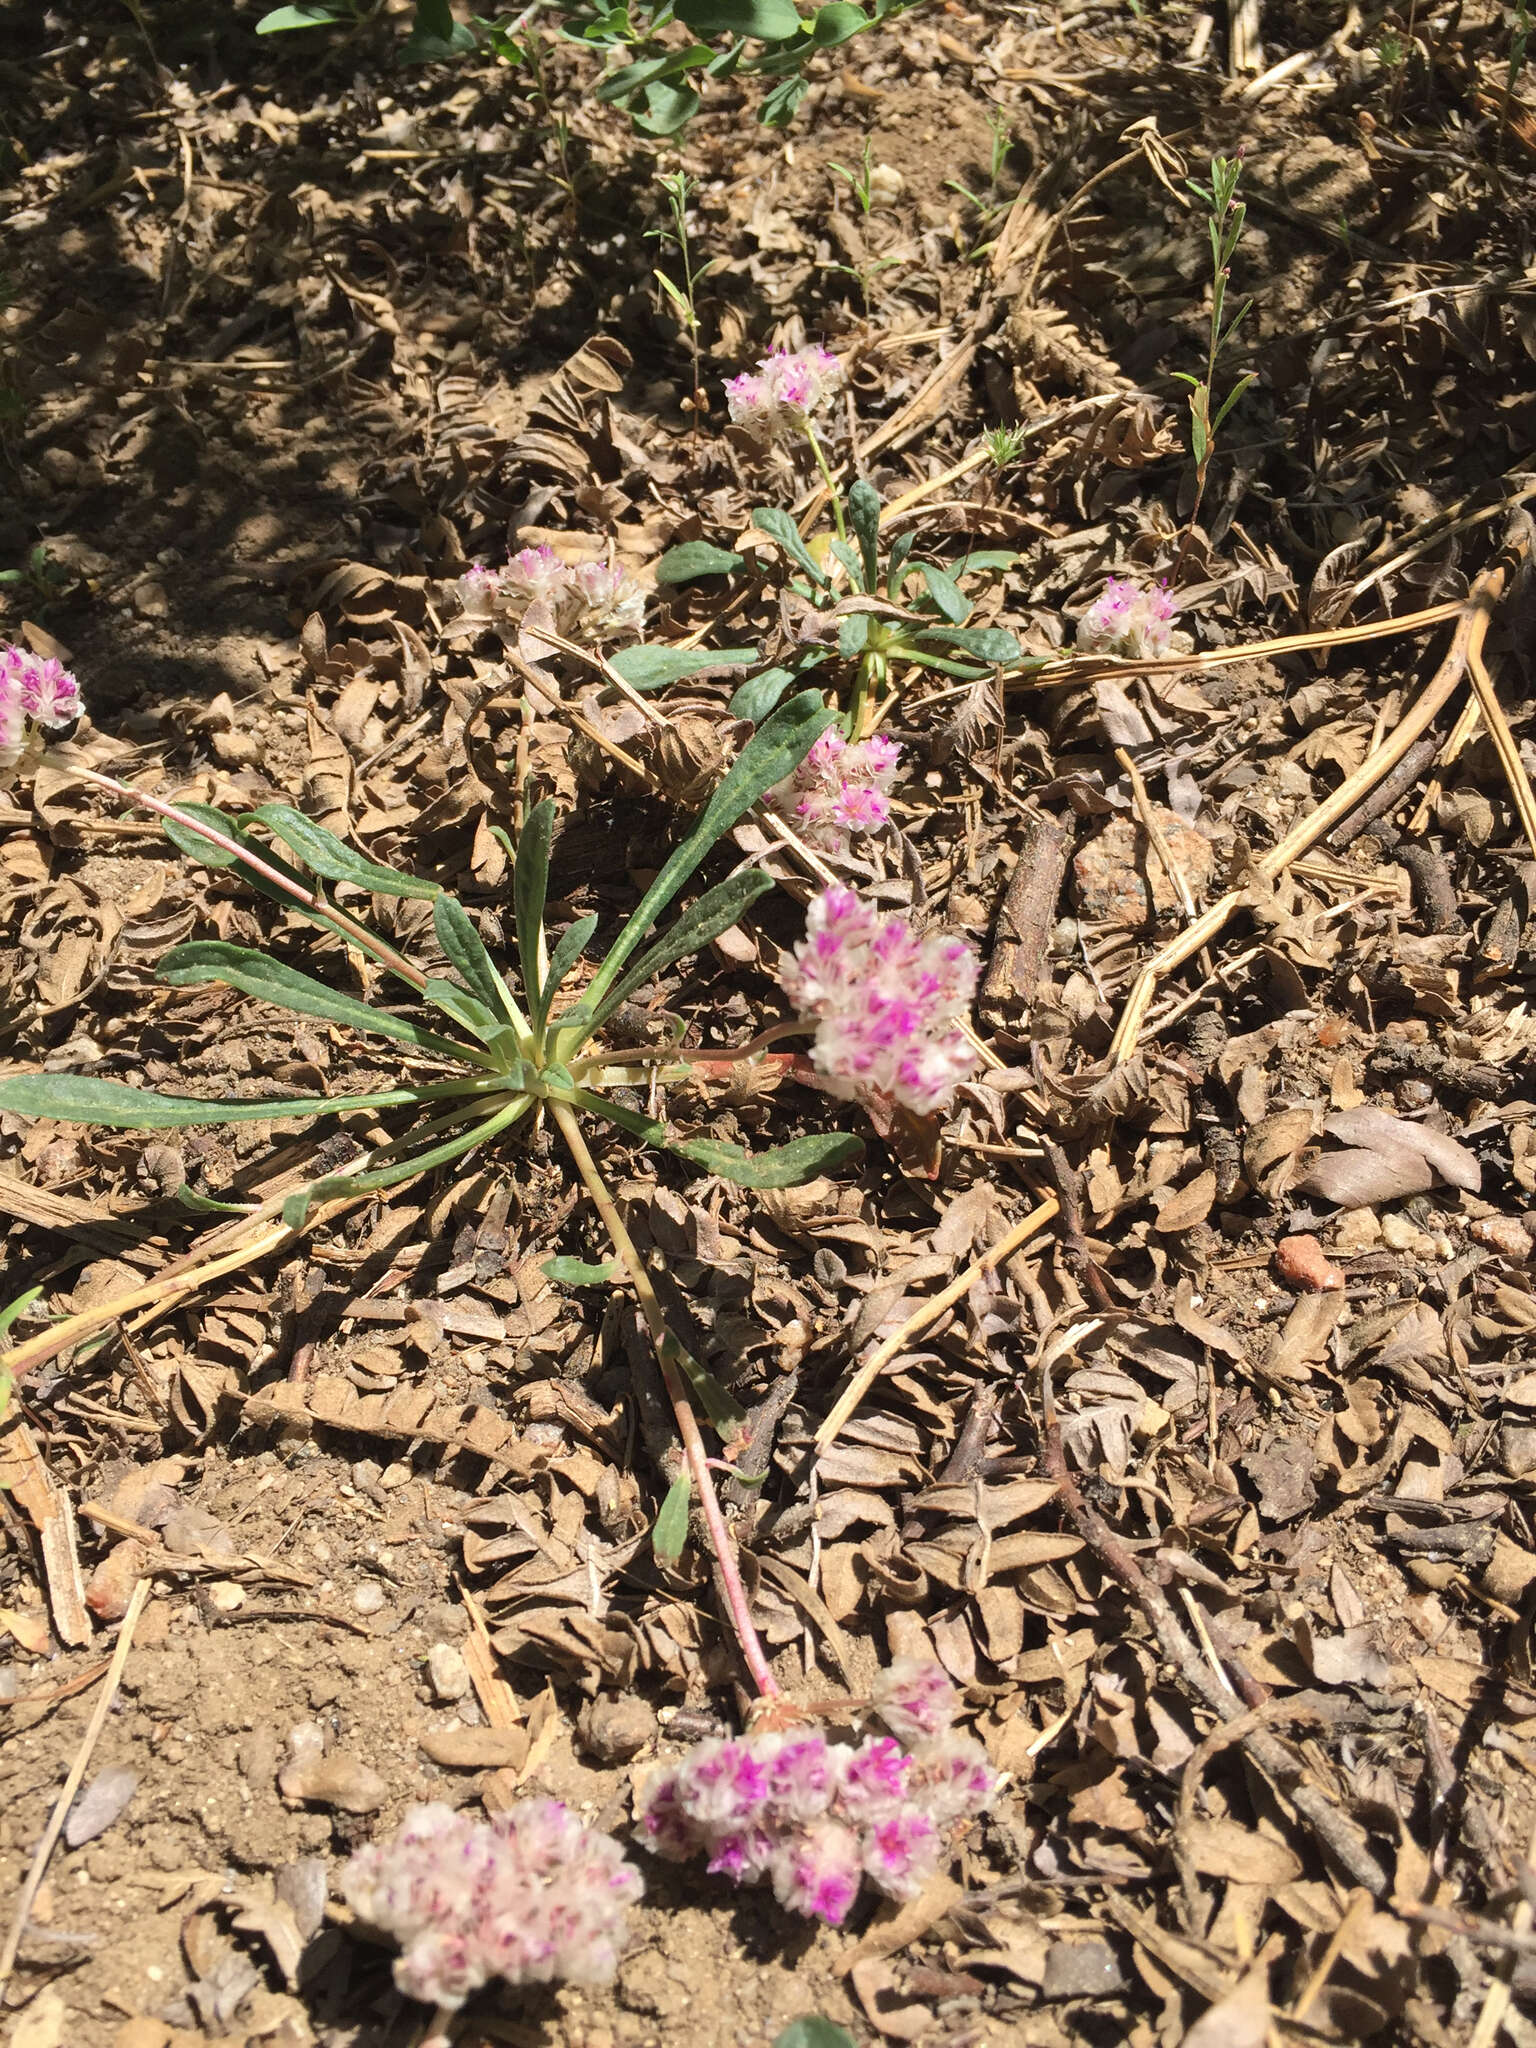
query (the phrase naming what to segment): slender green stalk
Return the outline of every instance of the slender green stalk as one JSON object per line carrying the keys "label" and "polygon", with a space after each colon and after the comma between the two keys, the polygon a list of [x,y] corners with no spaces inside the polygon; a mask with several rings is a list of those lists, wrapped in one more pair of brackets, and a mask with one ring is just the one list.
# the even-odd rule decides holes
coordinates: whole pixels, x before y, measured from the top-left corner
{"label": "slender green stalk", "polygon": [[846,543],[848,536],[841,496],[833,477],[821,443],[810,421],[806,419],[803,425],[828,494],[839,539]]}
{"label": "slender green stalk", "polygon": [[1189,180],[1190,190],[1207,203],[1213,276],[1206,365],[1204,379],[1179,371],[1175,376],[1190,387],[1189,405],[1192,452],[1196,468],[1196,488],[1189,519],[1169,579],[1176,582],[1194,533],[1219,429],[1235,404],[1255,379],[1251,372],[1241,375],[1213,415],[1212,408],[1218,359],[1253,303],[1246,299],[1225,325],[1225,302],[1232,260],[1241,239],[1247,207],[1235,197],[1243,163],[1239,157],[1211,159],[1211,182],[1208,188]]}
{"label": "slender green stalk", "polygon": [[[691,1064],[739,1063],[750,1060],[785,1037],[804,1034],[814,1029],[814,1024],[801,1018],[771,1026],[740,1047],[645,1047],[595,1053],[571,1062],[570,1072],[577,1081],[585,1082],[588,1076],[631,1067],[667,1067],[676,1065],[684,1071]],[[629,1085],[625,1081],[611,1085]]]}

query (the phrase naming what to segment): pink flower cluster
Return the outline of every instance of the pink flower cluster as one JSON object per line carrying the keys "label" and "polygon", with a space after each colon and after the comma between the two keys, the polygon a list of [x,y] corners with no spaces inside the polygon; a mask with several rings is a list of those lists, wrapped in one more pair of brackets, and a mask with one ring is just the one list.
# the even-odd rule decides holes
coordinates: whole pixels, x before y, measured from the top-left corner
{"label": "pink flower cluster", "polygon": [[853,744],[832,727],[817,739],[794,772],[770,792],[769,801],[810,846],[829,851],[844,851],[850,833],[878,831],[890,817],[888,792],[900,759],[901,746],[881,735]]}
{"label": "pink flower cluster", "polygon": [[1172,637],[1172,622],[1178,611],[1177,601],[1165,585],[1144,589],[1125,579],[1111,578],[1098,598],[1078,622],[1075,647],[1081,652],[1113,654],[1128,659],[1159,659],[1168,653]]}
{"label": "pink flower cluster", "polygon": [[0,648],[0,787],[11,780],[20,769],[41,752],[43,731],[65,727],[81,716],[82,706],[77,681],[57,660],[40,658],[20,646],[11,645]]}
{"label": "pink flower cluster", "polygon": [[709,1871],[744,1885],[767,1880],[784,1908],[837,1925],[846,1917],[865,1879],[896,1900],[913,1897],[937,1867],[952,1823],[982,1811],[998,1782],[978,1742],[950,1733],[958,1698],[937,1666],[903,1658],[886,1674],[875,1701],[882,1717],[914,1739],[911,1754],[889,1736],[867,1738],[856,1747],[804,1730],[701,1743],[679,1765],[656,1773],[643,1788],[638,1816],[641,1838],[658,1855],[677,1862],[705,1853]]}
{"label": "pink flower cluster", "polygon": [[405,1995],[455,2011],[477,1988],[498,1976],[511,1984],[560,1980],[597,1985],[611,1980],[627,1937],[626,1909],[640,1897],[643,1881],[613,1838],[586,1828],[560,1801],[532,1799],[479,1824],[441,1803],[412,1807],[392,1841],[363,1847],[348,1862],[340,1880],[343,1897],[359,1918],[399,1941],[403,1950],[394,1967],[395,1982]]}
{"label": "pink flower cluster", "polygon": [[780,966],[780,983],[802,1016],[819,1019],[812,1056],[832,1093],[853,1097],[862,1087],[880,1090],[923,1115],[945,1107],[955,1087],[976,1066],[974,1047],[957,1025],[974,995],[980,965],[965,940],[936,932],[920,939],[902,916],[875,912],[852,890],[834,884],[812,899],[807,911],[807,937]]}
{"label": "pink flower cluster", "polygon": [[725,390],[731,422],[745,427],[761,442],[786,438],[802,431],[810,416],[839,385],[842,368],[836,355],[818,345],[795,352],[779,349],[759,361],[756,373],[745,373],[726,381]]}
{"label": "pink flower cluster", "polygon": [[546,543],[520,550],[500,571],[473,564],[458,581],[457,588],[464,616],[492,628],[527,623],[534,630],[543,625],[573,639],[614,640],[640,633],[647,598],[638,584],[616,563],[596,561],[569,566]]}

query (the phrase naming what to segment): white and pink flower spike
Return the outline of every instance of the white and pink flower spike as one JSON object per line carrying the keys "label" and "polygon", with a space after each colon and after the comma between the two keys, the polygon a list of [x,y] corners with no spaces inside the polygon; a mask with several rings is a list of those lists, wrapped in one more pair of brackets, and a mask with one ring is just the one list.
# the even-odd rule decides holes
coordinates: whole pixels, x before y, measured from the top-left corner
{"label": "white and pink flower spike", "polygon": [[810,901],[806,938],[780,967],[781,986],[803,1016],[819,1020],[811,1056],[831,1093],[851,1097],[864,1088],[880,1091],[921,1115],[947,1107],[956,1086],[975,1069],[977,1052],[959,1025],[975,993],[980,962],[965,940],[938,932],[919,939],[903,917],[875,913],[853,891],[833,884]]}
{"label": "white and pink flower spike", "polygon": [[795,352],[779,349],[759,361],[756,371],[727,380],[725,389],[730,419],[764,442],[785,438],[805,430],[811,416],[838,387],[842,375],[839,359],[829,350],[814,346]]}
{"label": "white and pink flower spike", "polygon": [[617,562],[598,560],[570,566],[546,542],[520,550],[498,571],[476,563],[456,583],[463,618],[477,625],[514,635],[526,619],[533,632],[542,627],[569,637],[603,643],[634,637],[642,632],[647,593]]}
{"label": "white and pink flower spike", "polygon": [[1164,583],[1146,589],[1126,579],[1110,578],[1099,596],[1079,620],[1075,642],[1079,652],[1112,654],[1127,659],[1160,659],[1169,652],[1172,639],[1172,623],[1178,612],[1177,600]]}
{"label": "white and pink flower spike", "polygon": [[342,1872],[341,1894],[360,1919],[400,1942],[403,1952],[394,1967],[395,1982],[406,1996],[455,2011],[475,1989],[497,1977],[513,1984],[562,1980],[580,1984],[606,1984],[614,1974],[627,1937],[626,1909],[638,1900],[643,1882],[614,1839],[587,1827],[559,1801],[533,1799],[479,1823],[441,1803],[412,1807],[393,1839],[357,1851]]}
{"label": "white and pink flower spike", "polygon": [[[999,1783],[978,1744],[948,1733],[907,1753],[891,1736],[870,1736],[856,1746],[829,1740],[821,1731],[802,1728],[783,1733],[765,1730],[734,1740],[704,1742],[677,1764],[657,1771],[642,1785],[636,1808],[640,1841],[669,1861],[704,1855],[709,1871],[745,1885],[768,1879],[779,1902],[788,1909],[838,1926],[845,1919],[865,1881],[895,1900],[912,1898],[938,1866],[953,1822],[982,1812]],[[958,1697],[941,1671],[909,1659],[892,1668],[888,1684],[876,1689],[882,1713],[899,1698],[915,1705],[919,1723],[945,1729]]]}
{"label": "white and pink flower spike", "polygon": [[76,678],[55,659],[44,659],[17,645],[0,647],[0,787],[6,786],[22,769],[41,755],[45,733],[59,731],[81,717],[83,707]]}
{"label": "white and pink flower spike", "polygon": [[823,852],[844,853],[850,834],[880,831],[888,821],[890,813],[889,791],[902,755],[900,745],[880,735],[858,743],[850,743],[833,727],[818,737],[795,771],[770,793],[768,801],[808,845]]}

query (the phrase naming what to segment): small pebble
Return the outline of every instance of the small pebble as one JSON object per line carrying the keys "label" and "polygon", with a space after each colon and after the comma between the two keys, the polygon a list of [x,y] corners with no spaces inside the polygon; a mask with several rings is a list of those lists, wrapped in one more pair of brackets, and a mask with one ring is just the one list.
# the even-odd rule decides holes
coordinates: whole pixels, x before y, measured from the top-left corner
{"label": "small pebble", "polygon": [[366,1615],[377,1613],[384,1608],[387,1602],[387,1596],[382,1586],[375,1580],[370,1579],[362,1582],[355,1590],[352,1597],[354,1607],[357,1612]]}
{"label": "small pebble", "polygon": [[292,1759],[318,1758],[323,1755],[325,1746],[325,1729],[318,1720],[297,1723],[289,1732],[288,1741]]}
{"label": "small pebble", "polygon": [[409,1483],[414,1476],[413,1469],[408,1463],[397,1461],[392,1463],[381,1472],[378,1483],[383,1489],[390,1490],[397,1489]]}
{"label": "small pebble", "polygon": [[1530,1259],[1532,1248],[1532,1235],[1519,1220],[1512,1217],[1494,1216],[1474,1221],[1469,1227],[1469,1233],[1475,1241],[1518,1263],[1523,1263]]}
{"label": "small pebble", "polygon": [[431,1760],[445,1767],[458,1769],[521,1768],[528,1756],[531,1741],[525,1729],[518,1727],[459,1728],[427,1731],[419,1739],[420,1747]]}
{"label": "small pebble", "polygon": [[426,1659],[428,1679],[433,1692],[438,1701],[451,1702],[461,1700],[469,1693],[472,1683],[470,1672],[463,1656],[458,1647],[440,1642],[431,1646]]}
{"label": "small pebble", "polygon": [[1434,1239],[1419,1228],[1408,1216],[1392,1211],[1382,1217],[1382,1237],[1387,1246],[1396,1251],[1421,1257],[1434,1257],[1436,1248]]}
{"label": "small pebble", "polygon": [[131,1801],[140,1781],[139,1772],[122,1766],[103,1769],[76,1798],[69,1810],[64,1825],[65,1841],[70,1848],[78,1848],[102,1834],[119,1819]]}
{"label": "small pebble", "polygon": [[577,1736],[583,1749],[603,1764],[618,1764],[630,1761],[655,1738],[658,1732],[657,1718],[649,1704],[637,1696],[629,1695],[616,1698],[600,1696],[584,1705],[577,1720]]}
{"label": "small pebble", "polygon": [[206,1591],[211,1604],[218,1610],[224,1612],[234,1612],[244,1605],[246,1596],[243,1588],[233,1581],[214,1581],[207,1586]]}
{"label": "small pebble", "polygon": [[1311,1293],[1342,1290],[1345,1285],[1345,1276],[1328,1258],[1317,1238],[1308,1234],[1298,1234],[1282,1240],[1275,1248],[1274,1263],[1277,1278],[1286,1286],[1299,1293]]}
{"label": "small pebble", "polygon": [[316,1856],[299,1859],[278,1869],[275,1876],[276,1897],[292,1910],[301,1939],[307,1942],[317,1933],[323,1923],[328,1890],[328,1862],[325,1857]]}

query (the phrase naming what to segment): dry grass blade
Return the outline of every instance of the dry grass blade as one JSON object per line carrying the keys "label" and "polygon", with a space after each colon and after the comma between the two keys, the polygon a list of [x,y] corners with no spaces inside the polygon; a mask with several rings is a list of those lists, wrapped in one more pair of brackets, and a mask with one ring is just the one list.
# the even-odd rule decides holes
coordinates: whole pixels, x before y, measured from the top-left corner
{"label": "dry grass blade", "polygon": [[[1513,1995],[1509,1980],[1515,1959],[1512,1953],[1505,1969],[1490,1985],[1476,2025],[1467,2048],[1493,2048],[1513,2004]],[[1511,1916],[1511,1929],[1518,1937],[1528,1934],[1536,1915],[1530,1898],[1524,1895],[1518,1901]],[[1533,1833],[1526,1851],[1527,1868],[1536,1865],[1536,1833]]]}
{"label": "dry grass blade", "polygon": [[1060,1205],[1055,1197],[1047,1197],[949,1285],[927,1300],[859,1366],[816,1433],[816,1448],[824,1452],[834,1441],[881,1373],[919,1334],[966,1294],[973,1283],[991,1272],[1058,1216]]}
{"label": "dry grass blade", "polygon": [[[1466,601],[1455,608],[1460,620],[1450,649],[1434,676],[1394,730],[1344,782],[1255,864],[1266,878],[1275,878],[1348,815],[1430,725],[1460,684],[1472,655],[1480,651],[1515,557],[1523,557],[1528,543],[1523,535],[1479,579]],[[1147,1009],[1158,982],[1215,938],[1242,901],[1241,891],[1230,891],[1174,940],[1160,950],[1143,969],[1126,1004],[1107,1056],[1112,1064],[1129,1059],[1136,1049]]]}
{"label": "dry grass blade", "polygon": [[117,1695],[139,1619],[152,1590],[151,1581],[142,1578],[135,1586],[121,1625],[116,1646],[99,1696],[73,1762],[27,1872],[3,1950],[0,1950],[0,1986],[10,1980],[30,1915],[45,1876],[49,1860],[86,1773],[110,1711]]}
{"label": "dry grass blade", "polygon": [[1498,699],[1495,683],[1482,658],[1480,649],[1472,648],[1468,656],[1468,671],[1473,691],[1503,768],[1530,848],[1536,854],[1536,796],[1519,754],[1518,746]]}

